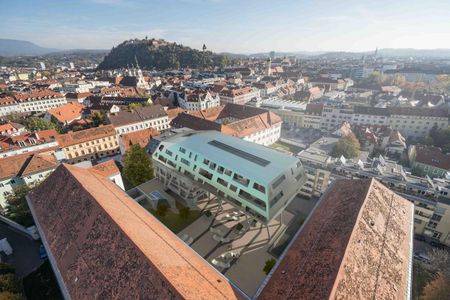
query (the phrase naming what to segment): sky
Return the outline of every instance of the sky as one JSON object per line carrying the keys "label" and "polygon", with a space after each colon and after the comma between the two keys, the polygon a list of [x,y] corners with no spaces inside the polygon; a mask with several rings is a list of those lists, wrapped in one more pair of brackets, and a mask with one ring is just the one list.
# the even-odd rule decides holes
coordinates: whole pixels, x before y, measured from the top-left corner
{"label": "sky", "polygon": [[217,52],[252,53],[271,51],[368,51],[377,48],[416,48],[423,49],[450,48],[450,0],[270,0],[86,0],[0,0],[0,38],[28,40],[40,46],[61,49],[108,49],[127,39],[136,38],[161,38],[199,49],[204,43],[209,50]]}

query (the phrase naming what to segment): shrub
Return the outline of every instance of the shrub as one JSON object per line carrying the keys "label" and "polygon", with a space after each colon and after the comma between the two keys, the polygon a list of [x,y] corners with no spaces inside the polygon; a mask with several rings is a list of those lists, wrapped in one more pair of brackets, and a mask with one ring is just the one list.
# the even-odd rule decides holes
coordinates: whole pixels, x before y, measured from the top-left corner
{"label": "shrub", "polygon": [[182,219],[187,219],[190,215],[190,208],[188,207],[183,207],[179,209],[179,214]]}
{"label": "shrub", "polygon": [[238,231],[241,231],[244,227],[242,223],[238,223],[236,226],[236,230]]}
{"label": "shrub", "polygon": [[15,275],[16,274],[2,274],[4,275],[0,275],[0,291],[3,292],[20,293],[21,291],[21,287],[20,283]]}
{"label": "shrub", "polygon": [[263,269],[263,271],[267,276],[269,273],[276,263],[276,260],[273,258],[267,260]]}
{"label": "shrub", "polygon": [[0,263],[0,275],[7,274],[13,274],[15,273],[15,269],[11,265],[4,263]]}
{"label": "shrub", "polygon": [[169,206],[164,202],[162,203],[158,203],[157,207],[156,214],[161,217],[165,217],[167,213]]}

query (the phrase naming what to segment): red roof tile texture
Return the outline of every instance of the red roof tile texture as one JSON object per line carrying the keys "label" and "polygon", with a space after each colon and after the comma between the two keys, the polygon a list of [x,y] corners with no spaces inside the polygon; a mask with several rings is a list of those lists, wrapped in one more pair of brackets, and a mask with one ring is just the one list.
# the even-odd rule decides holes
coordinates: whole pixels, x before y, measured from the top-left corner
{"label": "red roof tile texture", "polygon": [[114,128],[111,124],[97,127],[81,130],[58,135],[56,138],[58,142],[61,147],[65,147],[85,142],[99,139],[107,137],[114,136],[115,138],[116,133]]}
{"label": "red roof tile texture", "polygon": [[233,299],[240,298],[228,281],[137,203],[107,179],[87,169],[66,165],[62,165],[42,184],[31,192],[28,200],[39,229],[51,257],[64,283],[65,289],[72,299]]}
{"label": "red roof tile texture", "polygon": [[309,219],[293,242],[261,293],[259,299],[405,299],[408,295],[411,254],[413,204],[397,195],[372,178],[371,180],[337,180],[321,200]]}

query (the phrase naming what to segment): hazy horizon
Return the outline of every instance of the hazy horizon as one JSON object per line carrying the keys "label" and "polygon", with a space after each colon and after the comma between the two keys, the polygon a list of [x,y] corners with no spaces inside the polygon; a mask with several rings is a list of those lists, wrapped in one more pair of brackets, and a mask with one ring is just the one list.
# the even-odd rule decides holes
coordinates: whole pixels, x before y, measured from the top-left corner
{"label": "hazy horizon", "polygon": [[198,49],[205,43],[211,51],[245,54],[273,51],[280,52],[328,52],[332,51],[361,52],[372,51],[376,48],[415,49],[450,49],[450,2],[437,1],[405,0],[394,1],[381,0],[374,3],[352,0],[338,2],[325,0],[311,2],[288,0],[283,1],[187,0],[155,1],[133,0],[86,0],[63,2],[48,0],[36,2],[26,0],[4,4],[0,13],[0,36],[4,38],[30,41],[42,47],[61,49],[109,49],[125,40],[133,38],[161,38]]}

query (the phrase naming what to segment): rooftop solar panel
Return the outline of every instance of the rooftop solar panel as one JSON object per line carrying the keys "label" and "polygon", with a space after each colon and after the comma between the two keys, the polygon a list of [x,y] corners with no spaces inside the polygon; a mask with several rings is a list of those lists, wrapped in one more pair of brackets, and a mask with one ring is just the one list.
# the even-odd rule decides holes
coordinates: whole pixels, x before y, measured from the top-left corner
{"label": "rooftop solar panel", "polygon": [[264,159],[247,152],[241,150],[223,143],[216,140],[212,140],[208,142],[208,144],[227,152],[247,160],[251,162],[264,167],[270,164],[270,161]]}

